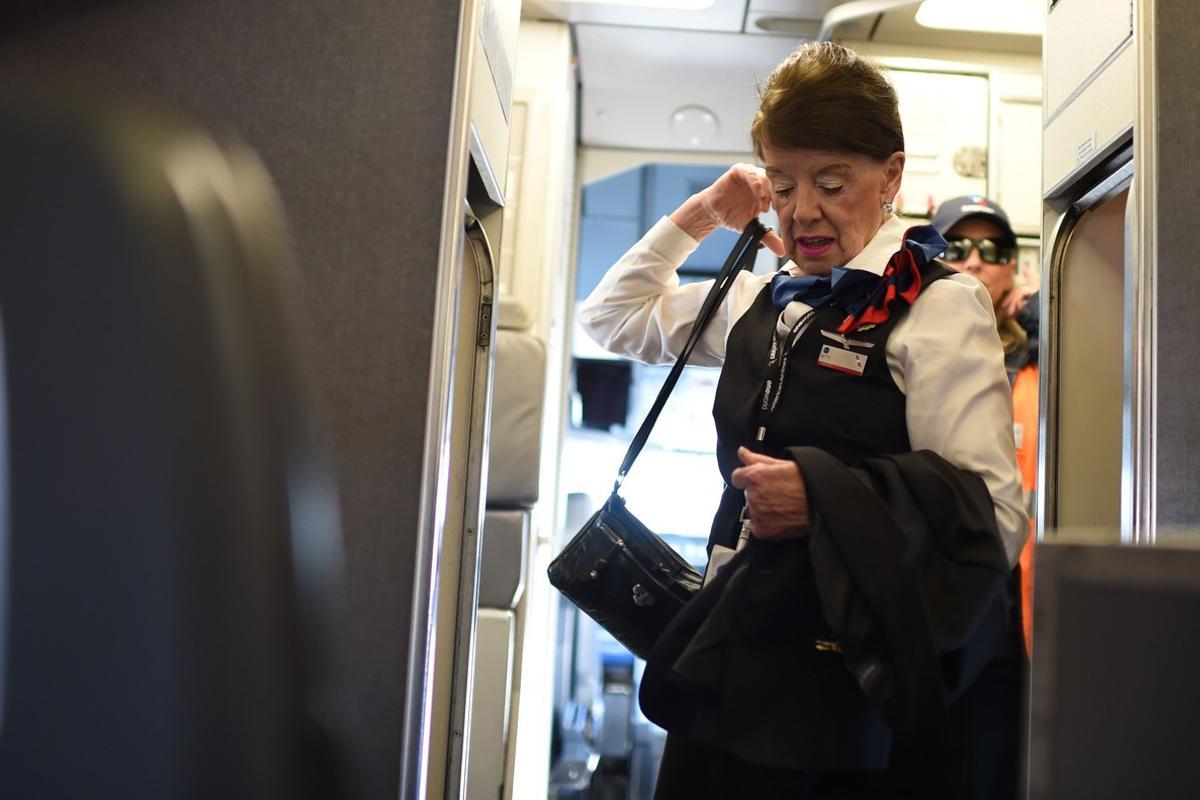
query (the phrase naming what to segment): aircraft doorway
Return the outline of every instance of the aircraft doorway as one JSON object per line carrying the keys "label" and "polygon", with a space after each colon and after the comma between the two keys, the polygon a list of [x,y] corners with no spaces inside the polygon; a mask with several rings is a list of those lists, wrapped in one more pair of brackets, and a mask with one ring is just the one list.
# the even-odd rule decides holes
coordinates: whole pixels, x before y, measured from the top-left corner
{"label": "aircraft doorway", "polygon": [[[555,635],[554,710],[549,797],[650,800],[666,734],[642,715],[635,698],[644,664],[570,603],[559,597]],[[710,412],[719,370],[690,365],[684,371],[645,448],[621,489],[631,510],[699,570],[704,568],[709,527],[723,486],[715,461],[715,432]],[[569,414],[563,442],[559,487],[567,498],[565,522],[554,550],[558,551],[607,498],[628,444],[657,395],[671,367],[645,365],[606,353],[576,325],[572,339]],[[650,163],[587,183],[582,190],[575,300],[580,302],[596,287],[606,270],[657,221],[725,172],[723,165]],[[715,275],[738,235],[720,230],[705,240],[679,272],[681,282],[705,280]],[[774,256],[761,250],[755,272],[775,270]]]}

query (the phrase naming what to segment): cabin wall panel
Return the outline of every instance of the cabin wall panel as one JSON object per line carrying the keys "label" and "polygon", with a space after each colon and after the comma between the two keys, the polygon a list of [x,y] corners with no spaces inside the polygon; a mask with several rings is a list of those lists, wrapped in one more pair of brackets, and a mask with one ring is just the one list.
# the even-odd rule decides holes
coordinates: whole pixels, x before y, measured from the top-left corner
{"label": "cabin wall panel", "polygon": [[1155,293],[1157,319],[1156,436],[1157,523],[1166,532],[1178,528],[1195,538],[1200,520],[1200,492],[1196,491],[1200,468],[1200,434],[1194,397],[1198,368],[1195,344],[1200,333],[1200,321],[1195,310],[1200,293],[1200,272],[1196,268],[1194,235],[1198,208],[1195,198],[1200,169],[1196,156],[1196,132],[1200,127],[1200,105],[1196,101],[1195,77],[1200,69],[1200,52],[1196,47],[1195,32],[1200,24],[1200,7],[1189,0],[1157,0],[1156,17],[1151,21],[1157,54],[1152,80],[1156,106],[1154,138],[1158,162],[1154,180]]}
{"label": "cabin wall panel", "polygon": [[362,798],[394,798],[397,793],[412,586],[440,231],[459,11],[459,3],[436,0],[159,0],[120,3],[63,18],[0,42],[0,74],[35,81],[53,75],[156,96],[213,128],[243,138],[261,155],[283,195],[304,292],[288,298],[308,340],[303,370],[310,398],[337,476],[347,548],[349,667],[355,699],[350,715]]}

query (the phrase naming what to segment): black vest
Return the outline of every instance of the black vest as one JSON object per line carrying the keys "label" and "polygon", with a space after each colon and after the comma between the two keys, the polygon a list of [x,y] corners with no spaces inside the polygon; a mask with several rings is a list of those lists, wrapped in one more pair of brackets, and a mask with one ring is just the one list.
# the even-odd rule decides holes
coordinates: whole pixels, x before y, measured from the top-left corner
{"label": "black vest", "polygon": [[[735,640],[722,652],[723,682],[757,675],[736,693],[744,702],[724,706],[725,690],[716,698],[682,692],[659,674],[675,665],[690,632],[677,633],[648,663],[644,682],[652,680],[653,703],[665,721],[677,721],[670,731],[753,763],[789,770],[878,770],[905,763],[904,748],[894,749],[893,734],[839,655],[817,645],[837,638],[824,613],[806,538],[773,542],[754,540],[744,554],[743,582],[721,589],[727,613],[739,614]],[[735,453],[739,445],[785,459],[787,447],[814,446],[851,465],[866,458],[911,451],[907,434],[906,399],[890,375],[885,350],[892,331],[909,309],[897,303],[887,321],[848,336],[874,346],[851,349],[868,357],[862,375],[848,374],[817,364],[821,347],[837,344],[821,331],[835,331],[845,314],[832,306],[818,309],[790,353],[781,400],[768,422],[766,440],[756,442],[769,348],[778,317],[766,287],[731,330],[714,406],[720,467],[727,482],[739,462]],[[734,547],[744,497],[740,490],[725,489],[709,542]],[[922,290],[954,271],[936,263],[921,270]],[[765,672],[782,676],[778,684],[760,678]],[[771,579],[776,570],[784,570],[789,580]],[[899,796],[889,791],[870,796]],[[649,702],[643,684],[643,708]]]}
{"label": "black vest", "polygon": [[[887,321],[849,334],[853,339],[874,344],[869,348],[851,348],[868,357],[862,376],[852,375],[817,364],[823,346],[840,346],[821,332],[834,332],[846,314],[833,304],[816,310],[811,322],[790,351],[781,400],[770,418],[765,441],[756,442],[770,344],[780,312],[773,305],[769,285],[760,292],[749,309],[738,319],[727,338],[725,359],[718,382],[713,410],[716,427],[718,466],[727,485],[732,471],[741,465],[736,453],[740,445],[770,456],[786,458],[784,447],[816,446],[849,465],[868,457],[911,451],[906,424],[906,397],[895,384],[888,367],[885,351],[890,334],[909,309],[905,303],[895,304]],[[709,542],[732,547],[736,542],[743,497],[740,491],[726,488],[713,524]],[[935,262],[921,269],[922,292],[932,283],[955,271]]]}

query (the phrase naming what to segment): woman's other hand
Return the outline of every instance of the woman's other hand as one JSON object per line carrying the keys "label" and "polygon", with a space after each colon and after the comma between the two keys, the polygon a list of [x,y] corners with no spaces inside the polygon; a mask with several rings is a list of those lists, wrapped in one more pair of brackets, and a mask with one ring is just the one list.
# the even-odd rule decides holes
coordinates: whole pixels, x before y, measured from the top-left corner
{"label": "woman's other hand", "polygon": [[[669,218],[698,242],[719,227],[724,227],[739,233],[756,217],[770,208],[770,185],[764,171],[754,165],[739,163],[731,167],[712,185],[688,198]],[[772,230],[761,240],[764,245],[781,257],[785,254],[783,242]]]}
{"label": "woman's other hand", "polygon": [[777,459],[755,453],[744,447],[740,447],[737,454],[743,465],[733,471],[731,478],[733,487],[744,490],[754,536],[766,540],[777,540],[802,537],[808,533],[809,513],[806,488],[798,467],[793,461]]}
{"label": "woman's other hand", "polygon": [[1005,316],[1011,318],[1016,316],[1024,307],[1032,295],[1037,291],[1037,287],[1027,286],[1017,286],[1008,293],[1001,302],[1001,307]]}

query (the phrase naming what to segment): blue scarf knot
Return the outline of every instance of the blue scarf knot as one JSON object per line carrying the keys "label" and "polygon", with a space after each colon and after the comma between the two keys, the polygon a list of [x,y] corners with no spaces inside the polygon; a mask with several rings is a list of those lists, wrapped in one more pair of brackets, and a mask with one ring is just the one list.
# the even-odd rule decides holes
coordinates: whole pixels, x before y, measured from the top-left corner
{"label": "blue scarf knot", "polygon": [[[791,302],[800,301],[815,308],[832,302],[849,316],[856,316],[874,297],[881,282],[896,279],[895,270],[886,270],[881,276],[866,270],[834,266],[829,275],[820,276],[810,275],[791,276],[783,270],[772,277],[770,285],[771,296],[775,308],[781,310]],[[947,246],[945,239],[931,226],[918,226],[909,229],[905,234],[904,247],[919,266],[923,267],[944,253]]]}

